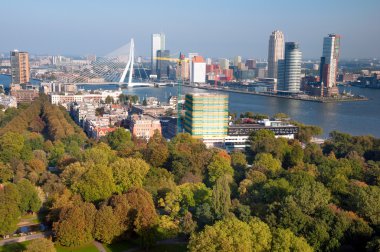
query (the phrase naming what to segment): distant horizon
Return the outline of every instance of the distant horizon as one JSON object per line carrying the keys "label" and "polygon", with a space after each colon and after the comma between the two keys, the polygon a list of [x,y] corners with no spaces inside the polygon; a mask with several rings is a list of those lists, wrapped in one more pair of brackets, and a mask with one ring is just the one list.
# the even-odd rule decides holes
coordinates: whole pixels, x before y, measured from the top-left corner
{"label": "distant horizon", "polygon": [[[135,38],[136,54],[145,57],[150,56],[151,34],[162,32],[166,34],[166,47],[174,54],[178,52],[197,52],[206,57],[215,58],[231,58],[238,55],[248,58],[263,59],[267,58],[269,35],[275,30],[281,30],[285,36],[285,41],[294,41],[299,43],[305,59],[318,59],[322,53],[323,37],[333,33],[341,35],[341,59],[366,59],[380,57],[380,16],[377,12],[380,7],[380,0],[355,1],[323,0],[316,2],[297,0],[291,2],[278,0],[265,2],[257,0],[242,0],[237,3],[224,1],[207,1],[195,0],[188,2],[180,2],[173,0],[167,0],[159,3],[153,0],[131,2],[127,1],[115,0],[106,3],[100,0],[82,1],[15,0],[2,3],[3,10],[18,10],[16,11],[2,11],[0,17],[2,37],[0,51],[9,51],[16,48],[40,55],[75,55],[82,56],[92,54],[103,55],[127,43],[131,38]],[[360,18],[355,18],[360,12]]]}

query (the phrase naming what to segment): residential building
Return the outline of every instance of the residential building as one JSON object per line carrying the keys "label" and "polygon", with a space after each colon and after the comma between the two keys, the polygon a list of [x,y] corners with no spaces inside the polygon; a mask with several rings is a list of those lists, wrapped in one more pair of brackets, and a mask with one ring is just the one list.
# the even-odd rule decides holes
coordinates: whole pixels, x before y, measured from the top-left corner
{"label": "residential building", "polygon": [[205,141],[221,141],[227,136],[228,118],[228,95],[213,93],[196,93],[194,94],[186,94],[185,99],[185,119],[184,128],[185,132],[190,133],[193,137],[202,139]]}
{"label": "residential building", "polygon": [[29,57],[28,52],[21,52],[17,50],[15,50],[10,52],[11,71],[12,83],[13,84],[21,84],[28,83],[30,80],[30,72]]}
{"label": "residential building", "polygon": [[195,56],[192,58],[191,65],[192,71],[191,69],[190,83],[205,83],[206,81],[206,64],[202,56]]}
{"label": "residential building", "polygon": [[37,88],[35,86],[31,85],[26,85],[28,86],[17,84],[12,84],[10,90],[10,95],[14,97],[16,99],[17,103],[28,103],[33,101],[37,98],[39,97],[39,92]]}
{"label": "residential building", "polygon": [[278,66],[278,60],[280,60],[284,59],[284,35],[281,31],[277,30],[275,32],[274,30],[270,36],[268,51],[268,78],[277,78]]}
{"label": "residential building", "polygon": [[336,83],[337,76],[338,72],[338,64],[340,52],[340,35],[333,34],[329,34],[327,38],[326,36],[323,41],[323,51],[321,59],[320,68],[320,79],[324,86],[327,90],[327,95],[331,95],[338,94],[338,89]]}
{"label": "residential building", "polygon": [[157,51],[160,50],[165,50],[165,34],[161,33],[157,34],[152,34],[152,39],[151,50],[152,48],[151,55],[151,68],[152,74],[156,74],[156,69],[157,69],[156,65],[157,61],[156,61],[155,57],[157,57]]}
{"label": "residential building", "polygon": [[282,60],[278,60],[278,74],[277,91],[282,92],[293,93],[300,92],[301,70],[302,53],[299,48],[299,44],[294,42],[285,42],[285,58]]}
{"label": "residential building", "polygon": [[142,138],[147,140],[154,135],[154,134],[157,129],[161,135],[161,124],[159,119],[150,115],[139,115],[135,114],[131,116],[130,121],[130,130],[135,137]]}

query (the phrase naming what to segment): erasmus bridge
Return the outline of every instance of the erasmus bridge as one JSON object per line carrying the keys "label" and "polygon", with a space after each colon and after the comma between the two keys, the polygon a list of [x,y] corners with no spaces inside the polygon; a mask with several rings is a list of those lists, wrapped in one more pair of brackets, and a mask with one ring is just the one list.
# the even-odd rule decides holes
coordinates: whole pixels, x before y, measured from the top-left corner
{"label": "erasmus bridge", "polygon": [[141,62],[135,62],[135,50],[134,41],[132,38],[130,42],[111,52],[101,57],[97,57],[96,60],[90,61],[82,61],[78,64],[71,63],[69,66],[65,65],[67,71],[61,79],[62,82],[67,83],[72,83],[78,85],[104,85],[106,84],[121,85],[129,87],[141,87],[143,86],[148,87],[156,85],[165,85],[168,83],[151,83],[147,81],[148,76]]}

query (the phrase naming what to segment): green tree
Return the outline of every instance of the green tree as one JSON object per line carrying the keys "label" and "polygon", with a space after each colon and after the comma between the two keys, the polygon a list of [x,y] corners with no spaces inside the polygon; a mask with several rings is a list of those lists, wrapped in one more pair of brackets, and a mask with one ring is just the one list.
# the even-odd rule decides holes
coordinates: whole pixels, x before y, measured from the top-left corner
{"label": "green tree", "polygon": [[21,198],[20,206],[19,206],[22,213],[29,211],[35,212],[39,210],[42,205],[42,204],[35,186],[29,181],[25,179],[21,179],[17,184],[17,188],[20,194]]}
{"label": "green tree", "polygon": [[162,136],[158,130],[156,130],[153,136],[153,137],[150,138],[148,142],[147,147],[144,153],[144,159],[154,167],[161,167],[167,160],[169,156],[169,153],[167,141]]}
{"label": "green tree", "polygon": [[114,102],[114,101],[113,97],[109,96],[107,96],[105,100],[105,103],[108,104],[113,104]]}
{"label": "green tree", "polygon": [[51,240],[44,238],[41,238],[33,240],[27,245],[25,252],[56,252],[56,250],[54,246],[54,244]]}
{"label": "green tree", "polygon": [[105,243],[109,244],[113,242],[115,238],[119,236],[121,234],[121,230],[120,221],[114,213],[112,207],[103,205],[100,208],[97,212],[95,217],[94,234],[94,238],[104,243]]}
{"label": "green tree", "polygon": [[252,251],[257,252],[265,251],[269,251],[271,247],[272,235],[269,226],[258,218],[254,217],[249,220],[248,224],[252,233],[251,237],[252,247]]}
{"label": "green tree", "polygon": [[207,168],[208,172],[208,180],[210,184],[214,184],[218,179],[225,175],[229,175],[232,176],[234,171],[232,167],[231,166],[231,160],[228,154],[223,151],[221,151],[214,155],[210,163]]}
{"label": "green tree", "polygon": [[93,147],[86,150],[84,154],[84,160],[86,161],[90,161],[96,164],[108,165],[113,162],[116,158],[116,154],[115,153],[108,145],[104,143],[100,143]]}
{"label": "green tree", "polygon": [[351,190],[351,194],[349,198],[349,202],[348,202],[352,209],[356,211],[359,215],[363,217],[374,225],[380,225],[380,188],[376,186],[370,186],[362,187],[354,186]]}
{"label": "green tree", "polygon": [[13,159],[21,158],[21,151],[23,150],[24,146],[24,140],[23,136],[17,133],[12,132],[8,132],[1,136],[0,137],[0,158],[2,162],[7,163],[8,163]]}
{"label": "green tree", "polygon": [[107,134],[106,138],[108,143],[111,147],[112,149],[116,150],[120,150],[129,146],[132,146],[131,136],[130,132],[123,128],[117,128],[116,130]]}
{"label": "green tree", "polygon": [[79,193],[85,201],[89,202],[93,202],[103,200],[108,198],[116,191],[116,187],[114,181],[111,168],[101,164],[92,165],[94,164],[89,164],[90,167],[88,169],[81,177],[78,182],[72,185],[71,187],[74,191]]}
{"label": "green tree", "polygon": [[231,177],[229,175],[225,175],[219,178],[218,178],[214,186],[213,185],[212,201],[214,210],[216,215],[218,219],[222,219],[223,217],[228,216],[231,207],[230,188]]}
{"label": "green tree", "polygon": [[274,177],[280,173],[282,169],[281,165],[281,161],[273,157],[271,154],[267,153],[260,153],[255,156],[255,158],[253,164],[253,169],[260,171],[267,175],[271,177]]}
{"label": "green tree", "polygon": [[259,130],[254,132],[250,135],[249,139],[251,143],[251,150],[253,154],[264,153],[268,153],[272,154],[275,158],[282,160],[282,159],[286,152],[288,147],[287,142],[288,141],[282,138],[277,139],[276,140],[275,135],[272,131],[264,129],[263,130]]}
{"label": "green tree", "polygon": [[9,181],[13,178],[13,172],[9,164],[5,164],[1,162],[0,163],[0,184]]}
{"label": "green tree", "polygon": [[17,228],[18,218],[20,217],[21,213],[19,209],[19,205],[21,200],[21,197],[18,191],[16,186],[13,184],[8,184],[3,187],[5,188],[0,189],[0,235],[5,235],[13,233]]}
{"label": "green tree", "polygon": [[242,222],[235,218],[231,218],[229,219],[225,219],[217,222],[212,226],[206,226],[204,230],[199,233],[194,233],[191,237],[187,248],[191,251],[201,251],[199,252],[208,251],[210,252],[215,251],[252,251],[252,241],[251,237],[252,235],[250,227],[247,223]]}
{"label": "green tree", "polygon": [[245,173],[247,169],[247,161],[246,156],[243,152],[239,151],[235,151],[231,153],[231,164],[234,170],[234,173],[235,181],[239,182],[240,181],[244,178]]}
{"label": "green tree", "polygon": [[150,169],[149,170],[143,182],[145,191],[146,190],[152,194],[153,198],[155,198],[160,194],[165,193],[163,192],[173,190],[176,186],[173,174],[167,170],[163,168],[156,168],[154,167]]}
{"label": "green tree", "polygon": [[301,238],[296,236],[288,229],[281,229],[279,228],[274,230],[273,234],[272,245],[271,251],[275,252],[279,251],[280,252],[288,252],[292,251],[299,252],[312,252],[313,250],[303,237]]}
{"label": "green tree", "polygon": [[90,242],[94,239],[92,235],[94,227],[94,222],[96,214],[96,210],[93,204],[89,203],[80,203],[80,204],[68,207],[64,207],[61,211],[59,217],[59,221],[53,223],[53,230],[56,234],[57,240],[61,245],[71,247],[81,246]]}
{"label": "green tree", "polygon": [[113,173],[113,177],[116,183],[117,191],[121,192],[125,192],[132,187],[141,187],[144,179],[150,168],[148,164],[144,160],[135,158],[131,158],[123,159],[120,158],[110,165]]}

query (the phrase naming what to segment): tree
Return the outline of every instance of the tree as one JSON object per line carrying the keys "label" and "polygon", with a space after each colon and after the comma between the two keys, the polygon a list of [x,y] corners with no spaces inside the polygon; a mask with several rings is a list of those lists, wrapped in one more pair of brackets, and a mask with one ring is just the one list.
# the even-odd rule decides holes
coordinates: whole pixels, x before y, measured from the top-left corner
{"label": "tree", "polygon": [[169,152],[167,142],[162,136],[159,132],[157,129],[152,137],[150,138],[148,142],[147,147],[144,153],[144,159],[154,167],[161,167],[167,160],[169,156]]}
{"label": "tree", "polygon": [[356,211],[359,215],[363,217],[374,225],[380,225],[380,188],[376,186],[370,186],[362,187],[354,186],[351,190],[351,194],[349,198],[349,202],[348,202],[352,209]]}
{"label": "tree", "polygon": [[17,184],[17,188],[21,196],[20,209],[22,213],[29,211],[35,212],[39,210],[42,204],[35,186],[29,181],[25,179],[21,179]]}
{"label": "tree", "polygon": [[96,164],[108,165],[113,162],[116,158],[116,154],[115,153],[108,145],[104,143],[101,143],[91,148],[86,150],[84,154],[84,160],[86,161],[90,161]]}
{"label": "tree", "polygon": [[89,202],[93,202],[103,200],[108,198],[116,191],[116,187],[114,181],[111,168],[101,164],[92,165],[94,164],[87,164],[90,166],[77,183],[74,183],[71,187],[74,191],[79,193],[85,201]]}
{"label": "tree", "polygon": [[296,236],[288,229],[281,229],[279,228],[274,230],[273,234],[272,245],[271,251],[276,252],[288,252],[292,251],[299,252],[312,252],[313,250],[303,237],[301,238]]}
{"label": "tree", "polygon": [[132,146],[131,136],[130,132],[123,128],[117,128],[116,130],[107,134],[106,138],[108,143],[113,150],[120,150],[127,147],[128,146]]}
{"label": "tree", "polygon": [[240,151],[235,151],[231,153],[231,164],[234,170],[234,173],[235,181],[239,182],[240,181],[243,179],[247,168],[247,164],[246,155]]}
{"label": "tree", "polygon": [[93,233],[95,214],[96,216],[96,210],[93,204],[89,203],[80,203],[70,207],[66,207],[61,210],[59,217],[59,221],[53,223],[53,230],[56,234],[57,240],[61,245],[71,247],[80,246],[88,243],[93,240],[92,231]]}
{"label": "tree", "polygon": [[56,252],[56,250],[54,246],[54,244],[51,240],[44,238],[41,238],[33,240],[27,245],[25,252]]}
{"label": "tree", "polygon": [[252,247],[251,230],[249,225],[235,218],[231,218],[229,219],[225,219],[217,222],[212,226],[206,226],[204,230],[199,233],[194,233],[191,237],[187,248],[191,251],[201,251],[199,252],[208,251],[210,252],[215,251],[252,251]]}
{"label": "tree", "polygon": [[121,230],[120,221],[117,216],[118,215],[115,215],[111,206],[102,205],[100,208],[97,212],[95,216],[94,233],[94,238],[104,243],[105,243],[109,244],[113,242],[115,238],[119,236],[121,234]]}
{"label": "tree", "polygon": [[114,102],[114,101],[113,97],[112,97],[108,95],[105,100],[105,103],[108,104],[113,104]]}
{"label": "tree", "polygon": [[255,158],[253,164],[253,169],[260,171],[269,176],[273,177],[277,175],[281,170],[282,169],[281,165],[281,161],[273,157],[271,154],[267,153],[260,153],[255,156]]}
{"label": "tree", "polygon": [[271,247],[272,234],[271,233],[269,226],[258,218],[254,217],[249,220],[248,224],[252,233],[251,237],[252,245],[252,251],[257,252],[265,251],[269,251]]}
{"label": "tree", "polygon": [[4,135],[0,136],[0,157],[1,161],[5,163],[9,163],[12,159],[16,159],[21,157],[21,152],[24,147],[24,140],[23,136],[17,133],[11,132],[6,132]]}
{"label": "tree", "polygon": [[42,173],[46,170],[46,166],[44,162],[41,160],[37,159],[33,159],[29,161],[28,164],[32,171],[37,172],[35,173],[40,174]]}
{"label": "tree", "polygon": [[6,184],[0,191],[0,235],[4,235],[13,233],[17,228],[18,218],[20,217],[21,213],[19,209],[19,205],[21,200],[21,197],[18,191],[16,186],[13,184]]}
{"label": "tree", "polygon": [[144,189],[146,190],[155,198],[161,193],[165,192],[166,191],[173,190],[176,186],[173,174],[167,170],[163,168],[154,168],[154,167],[150,169],[149,170],[145,178],[143,183],[144,185]]}
{"label": "tree", "polygon": [[277,120],[286,120],[290,118],[287,114],[283,113],[275,113],[277,114],[273,115],[273,118]]}
{"label": "tree", "polygon": [[113,177],[117,188],[117,191],[121,192],[125,192],[132,187],[141,187],[144,179],[150,168],[148,164],[144,160],[135,158],[131,158],[123,159],[120,158],[110,165],[113,173]]}
{"label": "tree", "polygon": [[218,179],[225,175],[229,175],[232,176],[234,171],[233,170],[231,166],[231,160],[228,154],[222,151],[213,156],[211,163],[209,164],[207,168],[208,172],[208,180],[211,185],[215,183]]}
{"label": "tree", "polygon": [[321,127],[315,126],[305,125],[297,122],[293,122],[295,125],[299,127],[299,131],[297,135],[297,139],[302,142],[305,143],[309,143],[312,137],[314,137],[322,134],[323,133],[323,129]]}
{"label": "tree", "polygon": [[228,216],[231,207],[230,188],[229,184],[232,180],[231,176],[227,175],[225,175],[219,178],[218,178],[214,186],[213,185],[212,201],[214,210],[216,215],[218,219],[222,219],[223,217]]}
{"label": "tree", "polygon": [[13,178],[13,172],[9,164],[5,164],[1,162],[0,163],[0,184],[9,181]]}
{"label": "tree", "polygon": [[283,157],[288,147],[287,142],[286,140],[281,138],[277,139],[276,140],[275,135],[273,132],[269,130],[263,129],[264,130],[259,130],[254,132],[250,135],[249,139],[251,143],[251,150],[253,154],[264,153],[268,153],[272,154],[275,158],[282,160]]}

